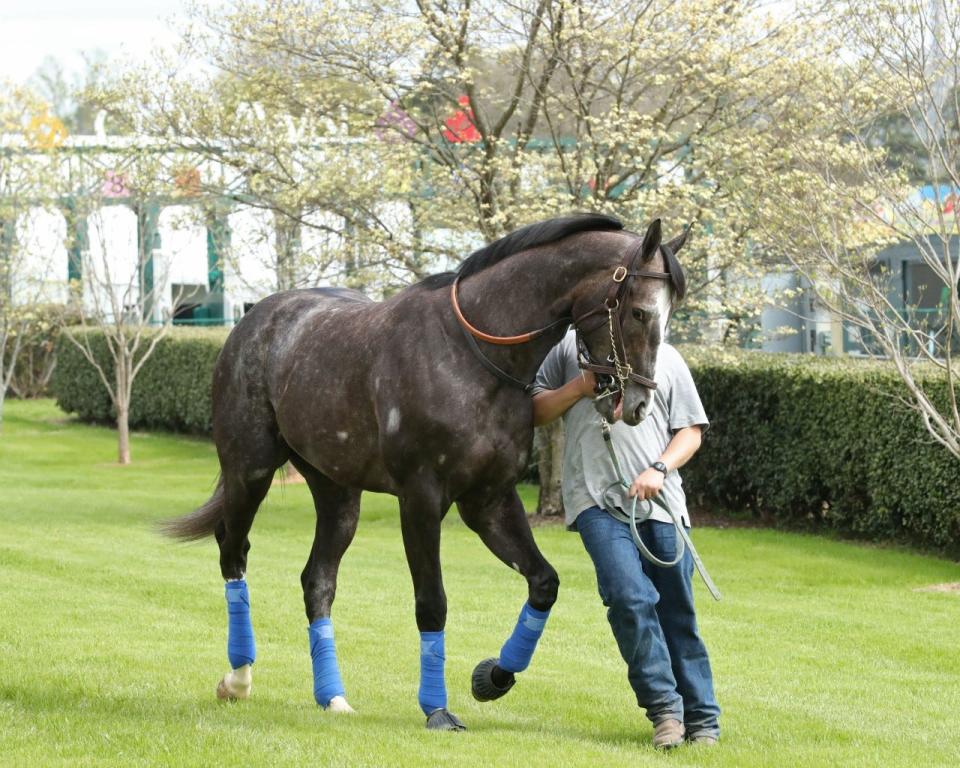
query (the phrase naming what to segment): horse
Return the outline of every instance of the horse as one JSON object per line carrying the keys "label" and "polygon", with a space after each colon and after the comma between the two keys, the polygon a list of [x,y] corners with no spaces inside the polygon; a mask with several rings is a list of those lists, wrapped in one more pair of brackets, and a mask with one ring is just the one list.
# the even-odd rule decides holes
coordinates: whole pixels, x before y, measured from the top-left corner
{"label": "horse", "polygon": [[472,253],[456,271],[431,276],[379,302],[349,289],[319,288],[280,292],[258,302],[232,330],[216,362],[213,378],[213,434],[221,471],[213,496],[194,512],[167,522],[165,533],[186,540],[215,536],[227,601],[229,670],[216,687],[220,699],[244,699],[250,694],[256,652],[246,575],[251,524],[278,468],[288,461],[305,477],[316,509],[315,539],[301,576],[317,703],[328,712],[352,712],[338,668],[331,615],[339,565],[357,530],[362,490],[385,492],[398,496],[402,539],[415,593],[415,616],[421,639],[419,702],[430,730],[464,731],[462,720],[448,710],[444,673],[446,605],[439,555],[441,522],[454,502],[464,522],[502,562],[527,579],[527,599],[500,655],[480,662],[472,674],[472,694],[481,702],[503,697],[530,662],[558,593],[559,576],[539,551],[515,486],[528,464],[533,433],[531,381],[548,352],[573,323],[581,338],[582,366],[594,371],[600,383],[596,407],[606,419],[640,423],[653,397],[656,354],[671,309],[684,290],[684,274],[675,256],[687,234],[662,244],[660,220],[651,223],[642,239],[611,216],[577,213],[525,226]]}

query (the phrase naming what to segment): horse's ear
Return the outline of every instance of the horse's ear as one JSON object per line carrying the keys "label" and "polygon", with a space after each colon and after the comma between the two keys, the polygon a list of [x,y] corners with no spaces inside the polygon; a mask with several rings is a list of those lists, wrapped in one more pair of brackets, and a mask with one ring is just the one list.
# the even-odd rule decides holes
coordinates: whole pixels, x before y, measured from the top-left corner
{"label": "horse's ear", "polygon": [[669,249],[675,255],[685,244],[690,228],[688,224],[680,235],[665,243],[665,247]]}
{"label": "horse's ear", "polygon": [[652,257],[654,253],[660,245],[662,232],[661,229],[661,220],[658,218],[653,220],[647,230],[642,244],[641,255],[641,261],[645,261]]}

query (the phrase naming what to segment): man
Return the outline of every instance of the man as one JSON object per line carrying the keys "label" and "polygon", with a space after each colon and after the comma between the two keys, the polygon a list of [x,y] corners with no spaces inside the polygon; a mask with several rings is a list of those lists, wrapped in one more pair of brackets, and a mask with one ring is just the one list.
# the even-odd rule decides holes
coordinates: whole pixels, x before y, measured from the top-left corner
{"label": "man", "polygon": [[[566,435],[562,490],[568,528],[578,532],[594,564],[601,598],[608,609],[608,619],[628,669],[628,678],[639,703],[654,726],[654,746],[666,750],[687,742],[713,746],[719,737],[718,712],[707,651],[698,633],[692,590],[693,561],[689,549],[676,567],[659,568],[642,558],[626,524],[604,510],[604,491],[618,479],[601,435],[600,417],[592,403],[596,384],[594,374],[578,369],[575,333],[571,330],[546,358],[536,378],[533,404],[535,425],[543,425],[563,415]],[[614,488],[611,494],[620,510],[626,510],[632,498],[651,499],[658,494],[690,526],[678,469],[697,452],[708,421],[690,373],[678,351],[663,342],[657,355],[655,400],[648,416],[635,428],[618,421],[612,427],[612,440],[627,479],[634,478],[628,492]],[[675,560],[678,535],[668,514],[654,504],[652,517],[639,525],[641,538],[654,555],[665,560]]]}

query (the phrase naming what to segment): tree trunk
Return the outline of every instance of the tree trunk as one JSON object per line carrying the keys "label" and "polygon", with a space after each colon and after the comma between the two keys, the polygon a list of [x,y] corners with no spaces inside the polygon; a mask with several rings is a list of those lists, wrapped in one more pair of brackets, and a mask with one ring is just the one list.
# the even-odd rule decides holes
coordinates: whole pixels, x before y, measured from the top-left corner
{"label": "tree trunk", "polygon": [[[0,430],[2,430],[3,424],[3,408],[6,397],[10,389],[17,358],[19,351],[19,339],[16,338],[12,350],[8,350],[7,344],[8,336],[6,330],[1,338],[0,336],[0,350]],[[7,356],[8,351],[11,352],[8,361]]]}
{"label": "tree trunk", "polygon": [[292,463],[288,462],[283,466],[284,482],[289,483],[304,483],[305,479]]}
{"label": "tree trunk", "polygon": [[122,465],[127,465],[131,463],[129,424],[129,416],[130,400],[132,393],[132,384],[126,358],[121,354],[115,362],[115,403],[117,415],[116,419],[118,438],[118,462]]}
{"label": "tree trunk", "polygon": [[129,407],[126,403],[117,407],[118,452],[118,462],[122,465],[127,465],[131,463],[129,424]]}
{"label": "tree trunk", "polygon": [[535,438],[538,454],[538,466],[540,486],[537,514],[545,516],[556,516],[563,515],[564,511],[561,492],[562,470],[564,447],[563,419],[558,419],[550,424],[537,428]]}

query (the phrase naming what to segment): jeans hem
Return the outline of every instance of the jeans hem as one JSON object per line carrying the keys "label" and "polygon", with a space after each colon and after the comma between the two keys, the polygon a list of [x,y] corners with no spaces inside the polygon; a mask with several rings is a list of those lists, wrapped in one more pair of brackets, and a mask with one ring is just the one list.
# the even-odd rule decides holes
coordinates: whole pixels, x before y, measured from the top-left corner
{"label": "jeans hem", "polygon": [[682,709],[678,710],[674,709],[653,710],[652,708],[646,708],[646,716],[655,727],[666,720],[677,720],[683,723],[683,713]]}
{"label": "jeans hem", "polygon": [[685,724],[686,738],[689,740],[702,737],[711,737],[719,741],[720,737],[720,732],[719,727],[706,728],[702,727],[693,728]]}

